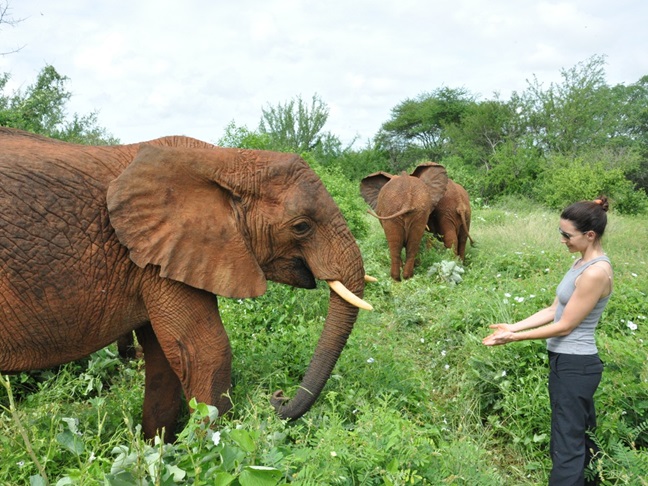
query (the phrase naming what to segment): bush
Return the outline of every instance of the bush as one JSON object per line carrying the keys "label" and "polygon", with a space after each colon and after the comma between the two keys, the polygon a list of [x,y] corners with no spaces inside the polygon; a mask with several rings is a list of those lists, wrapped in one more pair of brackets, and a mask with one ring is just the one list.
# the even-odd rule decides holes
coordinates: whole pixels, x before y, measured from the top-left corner
{"label": "bush", "polygon": [[538,201],[553,209],[561,209],[578,200],[591,200],[603,194],[609,198],[615,210],[624,214],[639,214],[645,212],[648,205],[648,198],[643,190],[635,190],[633,182],[627,180],[621,168],[608,169],[602,162],[590,163],[581,159],[571,160],[564,158],[554,160],[542,174],[537,183],[534,192]]}
{"label": "bush", "polygon": [[484,182],[483,197],[492,198],[502,195],[519,194],[517,195],[529,194],[536,183],[537,175],[542,172],[541,160],[535,148],[528,148],[517,146],[511,142],[499,146],[490,161],[491,168],[485,173]]}

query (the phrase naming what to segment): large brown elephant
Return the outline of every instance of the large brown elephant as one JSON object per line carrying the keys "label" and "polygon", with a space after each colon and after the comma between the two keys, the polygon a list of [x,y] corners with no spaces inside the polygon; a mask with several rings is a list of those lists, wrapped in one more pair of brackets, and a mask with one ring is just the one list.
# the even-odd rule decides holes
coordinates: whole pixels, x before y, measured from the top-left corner
{"label": "large brown elephant", "polygon": [[[442,165],[431,162],[419,164],[410,176],[405,171],[398,175],[392,175],[386,172],[376,172],[362,179],[360,186],[362,196],[376,213],[384,230],[390,251],[391,265],[390,276],[398,282],[402,278],[407,279],[413,277],[415,260],[425,231],[429,231],[441,238],[447,248],[452,248],[462,260],[465,256],[466,241],[469,237],[470,209],[468,194],[461,186],[448,178],[446,170]],[[402,251],[405,247],[405,263],[402,262]]]}
{"label": "large brown elephant", "polygon": [[357,318],[358,307],[370,308],[361,298],[364,290],[364,270],[360,251],[339,210],[318,177],[301,158],[293,154],[220,148],[188,137],[168,137],[137,144],[118,146],[83,146],[60,142],[20,131],[0,127],[0,372],[12,372],[49,367],[84,357],[134,330],[143,349],[145,362],[144,434],[149,439],[164,428],[170,441],[183,396],[217,406],[222,414],[231,407],[227,394],[230,387],[231,352],[228,338],[219,315],[216,295],[239,298],[263,295],[268,279],[301,288],[315,288],[317,278],[331,283],[328,315],[312,359],[298,392],[291,401],[276,391],[271,400],[281,417],[295,419],[308,411],[326,383]]}

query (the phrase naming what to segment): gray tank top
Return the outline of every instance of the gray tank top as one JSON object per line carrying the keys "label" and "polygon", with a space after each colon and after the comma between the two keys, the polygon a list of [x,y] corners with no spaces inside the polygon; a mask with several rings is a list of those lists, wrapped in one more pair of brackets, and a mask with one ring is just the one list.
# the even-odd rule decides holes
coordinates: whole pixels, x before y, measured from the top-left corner
{"label": "gray tank top", "polygon": [[[577,355],[588,355],[597,354],[594,332],[605,307],[610,298],[611,294],[598,301],[593,309],[571,333],[565,336],[547,338],[547,349],[552,352]],[[560,319],[565,308],[575,289],[575,280],[590,266],[599,261],[611,262],[607,256],[601,256],[590,261],[577,268],[573,266],[566,274],[556,290],[558,301],[554,322]]]}

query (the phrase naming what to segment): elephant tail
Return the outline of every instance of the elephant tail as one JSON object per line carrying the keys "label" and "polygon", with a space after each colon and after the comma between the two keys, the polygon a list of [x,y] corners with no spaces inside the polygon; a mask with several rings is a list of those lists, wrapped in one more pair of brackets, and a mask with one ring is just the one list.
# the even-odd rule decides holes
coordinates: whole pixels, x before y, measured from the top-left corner
{"label": "elephant tail", "polygon": [[373,216],[380,220],[387,220],[395,218],[403,215],[411,211],[409,208],[405,208],[391,215],[387,216],[380,216],[370,209],[367,210],[368,213]]}
{"label": "elephant tail", "polygon": [[460,213],[462,225],[466,232],[467,237],[471,244],[471,246],[474,246],[475,244],[473,239],[470,235],[469,230],[469,226],[466,219],[466,215],[465,211],[459,211]]}

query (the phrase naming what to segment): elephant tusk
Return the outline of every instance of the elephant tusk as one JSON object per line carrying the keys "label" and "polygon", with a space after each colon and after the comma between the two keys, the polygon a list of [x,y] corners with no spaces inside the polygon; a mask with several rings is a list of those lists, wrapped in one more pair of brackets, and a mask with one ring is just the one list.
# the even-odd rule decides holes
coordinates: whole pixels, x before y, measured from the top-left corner
{"label": "elephant tusk", "polygon": [[373,310],[373,307],[368,303],[354,294],[344,286],[341,282],[336,280],[337,281],[327,281],[328,284],[334,292],[336,292],[339,296],[350,304],[362,309],[369,310]]}
{"label": "elephant tusk", "polygon": [[369,282],[373,283],[378,281],[377,278],[374,277],[366,274],[364,278],[365,282]]}

